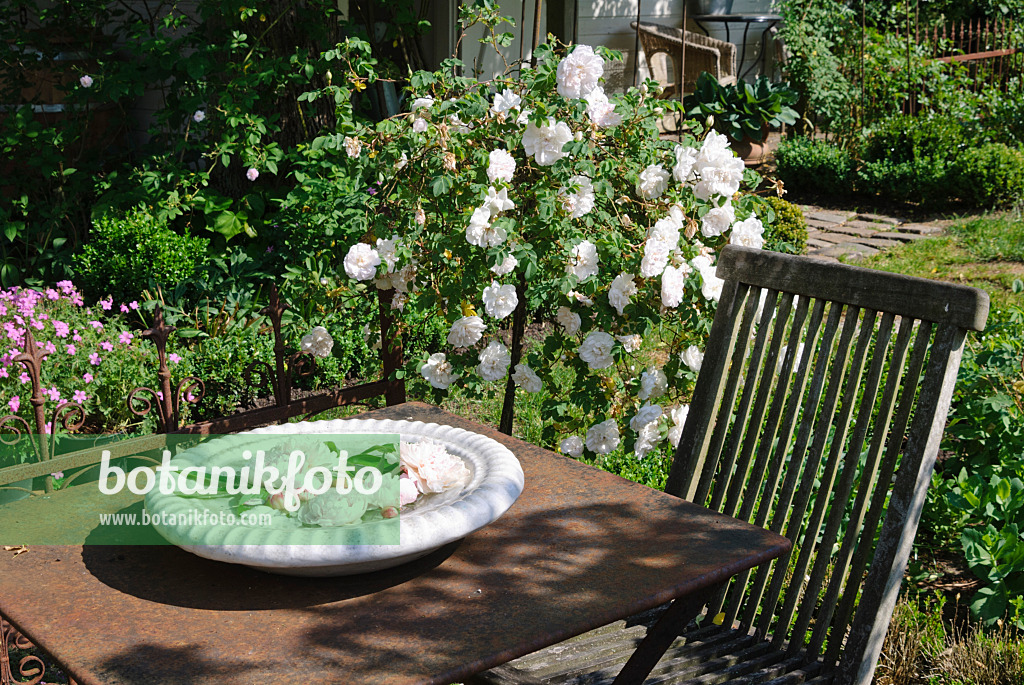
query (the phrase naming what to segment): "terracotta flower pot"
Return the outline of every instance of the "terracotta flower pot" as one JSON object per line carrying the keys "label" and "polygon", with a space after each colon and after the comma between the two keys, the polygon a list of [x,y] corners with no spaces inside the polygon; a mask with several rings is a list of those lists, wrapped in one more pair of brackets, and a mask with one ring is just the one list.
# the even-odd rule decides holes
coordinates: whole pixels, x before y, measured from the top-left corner
{"label": "terracotta flower pot", "polygon": [[750,167],[759,165],[765,162],[770,151],[768,140],[769,129],[766,123],[762,129],[761,141],[757,142],[750,138],[744,138],[740,140],[731,139],[733,150],[743,159],[746,166]]}

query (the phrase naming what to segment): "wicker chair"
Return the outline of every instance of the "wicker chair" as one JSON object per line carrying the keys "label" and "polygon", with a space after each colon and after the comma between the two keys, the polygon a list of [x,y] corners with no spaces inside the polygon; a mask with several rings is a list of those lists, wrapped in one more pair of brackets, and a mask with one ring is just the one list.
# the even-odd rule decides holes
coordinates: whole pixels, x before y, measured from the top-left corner
{"label": "wicker chair", "polygon": [[[694,85],[700,73],[706,71],[710,73],[723,85],[729,85],[736,82],[737,71],[736,60],[736,45],[694,32],[648,22],[631,22],[631,27],[638,31],[640,41],[650,73],[665,89],[662,97],[667,99],[681,97],[681,93],[693,92]],[[672,60],[674,80],[669,78],[668,60]],[[683,55],[683,43],[685,35],[685,55]],[[656,59],[659,54],[665,56]]]}
{"label": "wicker chair", "polygon": [[[941,439],[967,330],[983,330],[988,311],[988,295],[976,289],[729,245],[721,253],[716,272],[724,284],[694,395],[665,491],[785,535],[794,543],[791,554],[734,579],[730,587],[710,596],[700,625],[677,626],[679,636],[656,665],[640,655],[632,661],[628,682],[667,685],[751,684],[868,685],[871,681],[904,574]],[[653,612],[627,619],[526,656],[476,676],[471,685],[606,685],[615,679],[659,615]]]}

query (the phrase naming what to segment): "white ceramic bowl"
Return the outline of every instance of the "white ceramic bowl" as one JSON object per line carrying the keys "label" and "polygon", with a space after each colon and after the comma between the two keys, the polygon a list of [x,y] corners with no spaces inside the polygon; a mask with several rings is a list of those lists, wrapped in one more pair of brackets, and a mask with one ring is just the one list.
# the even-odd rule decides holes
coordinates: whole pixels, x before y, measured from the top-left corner
{"label": "white ceramic bowl", "polygon": [[[458,428],[422,422],[361,419],[295,423],[262,428],[232,436],[232,441],[251,434],[255,442],[260,434],[319,434],[372,433],[399,434],[403,441],[414,442],[427,439],[444,445],[449,453],[462,459],[472,474],[464,488],[424,497],[400,515],[400,545],[361,544],[377,523],[340,527],[283,529],[237,525],[165,525],[170,514],[185,514],[197,501],[160,493],[156,488],[146,495],[146,508],[154,517],[153,526],[168,541],[199,556],[224,562],[237,563],[273,573],[307,576],[351,575],[391,567],[417,559],[496,520],[516,501],[525,484],[521,466],[510,450],[491,438]],[[216,439],[173,457],[172,464],[181,468],[205,463],[217,450]]]}

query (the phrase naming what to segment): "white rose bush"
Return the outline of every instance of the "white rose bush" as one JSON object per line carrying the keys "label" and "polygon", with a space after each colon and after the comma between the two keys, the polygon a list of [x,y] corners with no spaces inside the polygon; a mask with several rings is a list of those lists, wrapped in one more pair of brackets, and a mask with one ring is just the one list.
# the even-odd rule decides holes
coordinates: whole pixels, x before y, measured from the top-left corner
{"label": "white rose bush", "polygon": [[[761,247],[761,200],[751,192],[761,179],[733,155],[725,138],[711,131],[675,141],[661,140],[655,122],[677,104],[657,99],[654,81],[620,95],[604,91],[605,61],[617,56],[603,48],[579,45],[558,49],[543,44],[535,50],[535,66],[486,82],[455,75],[461,65],[450,59],[439,72],[413,74],[405,112],[335,140],[332,160],[376,190],[367,201],[365,222],[354,221],[338,241],[339,275],[348,289],[371,296],[374,288],[395,290],[404,309],[392,311],[401,321],[411,314],[442,319],[446,340],[420,358],[408,360],[407,373],[430,382],[438,401],[453,384],[471,396],[502,391],[507,404],[520,394],[543,392],[544,442],[571,455],[605,455],[619,448],[642,456],[677,439],[686,395],[692,387],[692,353],[681,355],[706,337],[722,286],[714,267],[719,249],[730,243]],[[544,331],[524,345],[526,324]]]}

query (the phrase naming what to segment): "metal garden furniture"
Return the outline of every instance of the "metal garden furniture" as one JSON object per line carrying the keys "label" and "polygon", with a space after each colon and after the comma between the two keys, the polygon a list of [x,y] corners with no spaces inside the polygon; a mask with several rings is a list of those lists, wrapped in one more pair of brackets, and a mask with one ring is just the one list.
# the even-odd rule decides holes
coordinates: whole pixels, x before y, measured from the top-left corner
{"label": "metal garden furniture", "polygon": [[[988,295],[976,289],[729,245],[722,252],[716,270],[724,285],[693,399],[666,487],[668,492],[785,535],[793,544],[793,552],[734,579],[726,590],[707,595],[703,619],[684,627],[649,677],[614,681],[642,683],[870,683],[881,649],[911,549],[943,430],[967,330],[982,331],[988,312]],[[638,616],[525,657],[481,675],[475,683],[610,683],[654,616]]]}

